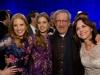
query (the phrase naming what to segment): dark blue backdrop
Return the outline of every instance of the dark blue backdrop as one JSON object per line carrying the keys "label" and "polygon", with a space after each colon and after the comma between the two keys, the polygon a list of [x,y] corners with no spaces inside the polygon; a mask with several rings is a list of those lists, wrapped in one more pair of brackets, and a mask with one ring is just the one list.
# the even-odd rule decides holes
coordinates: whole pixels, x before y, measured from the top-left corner
{"label": "dark blue backdrop", "polygon": [[44,11],[50,14],[50,12],[54,11],[58,9],[66,9],[70,11],[72,15],[72,22],[74,18],[78,10],[79,11],[84,11],[88,13],[90,18],[91,18],[91,20],[95,21],[97,25],[96,24],[97,28],[100,28],[100,13],[99,15],[100,11],[100,7],[99,9],[100,4],[100,0],[0,0],[0,9],[11,10],[11,11],[13,14],[19,12],[24,13],[26,16],[30,11],[35,10],[36,10],[40,12]]}

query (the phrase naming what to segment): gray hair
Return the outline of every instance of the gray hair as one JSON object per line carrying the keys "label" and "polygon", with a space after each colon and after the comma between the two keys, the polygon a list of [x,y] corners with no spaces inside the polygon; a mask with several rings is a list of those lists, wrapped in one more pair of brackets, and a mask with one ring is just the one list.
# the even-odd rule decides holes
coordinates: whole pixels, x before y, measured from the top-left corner
{"label": "gray hair", "polygon": [[69,11],[64,9],[60,9],[62,10],[58,10],[54,12],[54,19],[56,19],[56,16],[60,13],[64,13],[68,14],[68,17],[70,21],[71,19],[71,15]]}

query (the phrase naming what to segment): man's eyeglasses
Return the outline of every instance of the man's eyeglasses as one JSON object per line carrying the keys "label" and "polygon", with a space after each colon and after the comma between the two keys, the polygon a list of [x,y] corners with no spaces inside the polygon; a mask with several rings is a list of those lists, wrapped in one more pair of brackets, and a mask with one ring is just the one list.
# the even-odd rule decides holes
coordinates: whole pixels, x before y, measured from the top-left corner
{"label": "man's eyeglasses", "polygon": [[67,20],[56,20],[56,23],[62,23],[60,22],[64,23],[67,23],[69,21]]}

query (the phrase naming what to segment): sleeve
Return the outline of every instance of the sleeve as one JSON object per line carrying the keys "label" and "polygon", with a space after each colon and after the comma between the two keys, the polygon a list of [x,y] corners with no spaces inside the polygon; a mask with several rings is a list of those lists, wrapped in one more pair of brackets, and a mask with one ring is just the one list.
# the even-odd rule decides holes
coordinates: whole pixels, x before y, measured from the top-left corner
{"label": "sleeve", "polygon": [[11,45],[12,40],[11,37],[7,37],[1,40],[0,41],[0,49],[4,48],[10,45]]}

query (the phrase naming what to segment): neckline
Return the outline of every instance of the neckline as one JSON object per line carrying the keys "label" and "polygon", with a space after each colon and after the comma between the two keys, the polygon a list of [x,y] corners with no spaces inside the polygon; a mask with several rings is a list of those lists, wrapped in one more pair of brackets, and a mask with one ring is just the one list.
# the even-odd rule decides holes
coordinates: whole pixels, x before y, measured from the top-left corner
{"label": "neckline", "polygon": [[95,49],[99,44],[100,46],[100,40],[96,45],[88,50],[86,48],[84,43],[82,43],[83,47],[86,51],[89,51]]}

